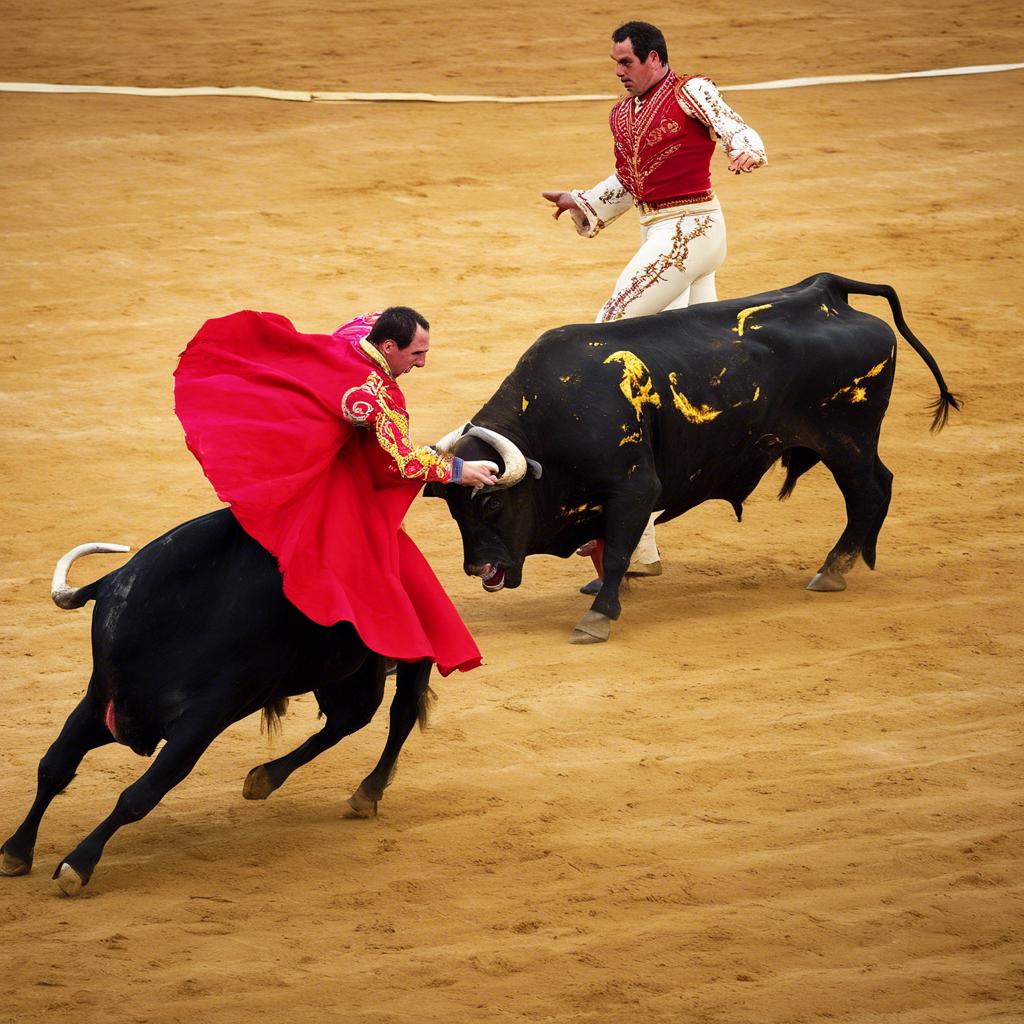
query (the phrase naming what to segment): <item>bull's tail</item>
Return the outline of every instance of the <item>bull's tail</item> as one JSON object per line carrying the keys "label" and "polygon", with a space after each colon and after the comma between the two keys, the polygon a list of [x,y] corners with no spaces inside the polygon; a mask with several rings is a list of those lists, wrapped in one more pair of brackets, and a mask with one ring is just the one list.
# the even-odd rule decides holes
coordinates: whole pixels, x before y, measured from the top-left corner
{"label": "bull's tail", "polygon": [[265,732],[270,736],[281,733],[281,720],[286,713],[289,703],[289,698],[285,696],[277,698],[271,701],[262,709],[260,727],[261,733]]}
{"label": "bull's tail", "polygon": [[74,561],[85,555],[95,553],[122,553],[131,551],[130,547],[122,545],[97,542],[78,545],[60,558],[55,568],[51,585],[51,598],[57,606],[64,609],[72,609],[80,607],[94,598],[100,580],[79,588],[69,586],[67,582],[67,574]]}
{"label": "bull's tail", "polygon": [[417,717],[420,730],[423,731],[428,727],[430,715],[433,710],[437,700],[436,692],[428,685],[418,698]]}
{"label": "bull's tail", "polygon": [[949,391],[937,364],[932,355],[910,330],[903,316],[901,305],[895,290],[891,286],[864,283],[833,275],[829,275],[844,293],[844,300],[850,293],[885,298],[889,303],[895,324],[901,335],[919,355],[931,371],[939,387],[939,397],[928,406],[934,412],[930,431],[937,432],[947,424],[950,408],[959,411],[962,403],[960,398]]}

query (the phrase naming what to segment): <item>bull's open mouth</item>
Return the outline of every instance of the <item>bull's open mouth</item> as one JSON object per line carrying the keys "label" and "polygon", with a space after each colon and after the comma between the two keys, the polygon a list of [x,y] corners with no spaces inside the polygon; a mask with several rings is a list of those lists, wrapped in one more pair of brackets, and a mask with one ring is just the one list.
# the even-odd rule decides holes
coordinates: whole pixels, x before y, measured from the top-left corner
{"label": "bull's open mouth", "polygon": [[514,565],[503,565],[498,562],[482,562],[477,564],[466,564],[465,569],[467,575],[479,577],[485,590],[492,593],[507,588],[515,588],[519,586],[521,581],[521,568]]}
{"label": "bull's open mouth", "polygon": [[505,584],[505,574],[504,569],[496,565],[488,567],[481,575],[482,585],[485,590],[489,592],[495,592],[504,588]]}

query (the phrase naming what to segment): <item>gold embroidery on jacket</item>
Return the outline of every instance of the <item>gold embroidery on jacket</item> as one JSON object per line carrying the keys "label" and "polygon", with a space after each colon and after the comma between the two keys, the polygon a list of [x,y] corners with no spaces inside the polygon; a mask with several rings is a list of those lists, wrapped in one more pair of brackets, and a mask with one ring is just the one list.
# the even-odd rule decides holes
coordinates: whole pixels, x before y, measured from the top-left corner
{"label": "gold embroidery on jacket", "polygon": [[[673,99],[676,76],[670,71],[638,107],[634,99],[627,98],[613,108],[611,118],[618,130],[613,130],[616,150],[621,153],[628,169],[628,179],[622,182],[634,197],[643,196],[646,179],[681,148],[679,144],[673,145],[652,156],[648,154],[641,155],[641,148],[659,141],[669,133],[667,124],[654,131],[653,127],[664,107]],[[677,132],[679,123],[671,122]]]}
{"label": "gold embroidery on jacket", "polygon": [[413,447],[409,435],[409,419],[405,411],[392,404],[387,381],[374,370],[361,387],[349,389],[342,400],[343,415],[352,422],[367,426],[372,416],[375,437],[382,450],[389,456],[402,477],[412,479],[421,478],[445,483],[452,478],[453,457],[437,451],[429,446]]}

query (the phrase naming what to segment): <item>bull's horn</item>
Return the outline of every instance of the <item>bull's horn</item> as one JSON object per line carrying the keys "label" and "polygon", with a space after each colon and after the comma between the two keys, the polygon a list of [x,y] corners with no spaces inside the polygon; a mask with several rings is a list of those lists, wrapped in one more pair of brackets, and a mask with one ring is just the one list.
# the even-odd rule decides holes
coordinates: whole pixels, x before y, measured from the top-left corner
{"label": "bull's horn", "polygon": [[130,547],[118,544],[92,542],[75,547],[60,558],[56,565],[51,584],[51,598],[57,606],[66,609],[81,607],[90,597],[80,598],[80,592],[87,588],[75,588],[68,585],[67,574],[73,562],[82,556],[94,553],[121,553],[131,551]]}
{"label": "bull's horn", "polygon": [[450,454],[455,444],[471,424],[467,422],[453,430],[437,442],[432,446],[438,451]]}
{"label": "bull's horn", "polygon": [[527,470],[527,460],[518,447],[508,439],[495,432],[483,427],[472,425],[466,432],[466,436],[475,436],[491,445],[501,458],[505,465],[505,470],[498,480],[495,486],[505,488],[513,486],[523,478]]}

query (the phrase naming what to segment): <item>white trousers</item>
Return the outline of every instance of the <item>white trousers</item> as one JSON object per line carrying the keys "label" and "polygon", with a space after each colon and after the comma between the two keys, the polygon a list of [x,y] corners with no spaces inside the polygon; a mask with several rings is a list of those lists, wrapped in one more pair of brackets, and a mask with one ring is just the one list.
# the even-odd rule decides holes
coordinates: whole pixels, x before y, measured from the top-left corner
{"label": "white trousers", "polygon": [[724,219],[716,201],[688,210],[685,214],[658,218],[657,213],[641,227],[641,245],[619,277],[612,295],[595,318],[598,323],[658,313],[665,310],[683,308],[694,303],[716,300],[715,273],[726,258],[726,235]]}
{"label": "white trousers", "polygon": [[[716,300],[715,273],[724,261],[726,254],[726,235],[724,219],[716,202],[677,215],[651,220],[641,227],[641,246],[619,277],[613,293],[596,318],[597,323],[652,314],[697,303]],[[651,516],[631,559],[631,565],[647,565],[661,561],[655,537],[654,520],[661,510],[656,510]]]}

